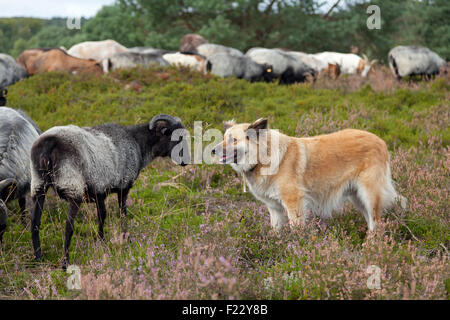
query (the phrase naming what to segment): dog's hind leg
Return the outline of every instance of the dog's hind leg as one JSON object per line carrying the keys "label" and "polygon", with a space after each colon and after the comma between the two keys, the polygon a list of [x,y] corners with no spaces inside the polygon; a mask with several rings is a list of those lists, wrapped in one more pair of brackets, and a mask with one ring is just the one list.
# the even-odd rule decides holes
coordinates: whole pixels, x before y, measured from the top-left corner
{"label": "dog's hind leg", "polygon": [[370,232],[374,231],[375,225],[373,214],[374,214],[374,209],[372,199],[373,198],[369,192],[364,185],[359,185],[355,193],[352,197],[352,202],[359,211],[361,211],[366,221],[368,228]]}

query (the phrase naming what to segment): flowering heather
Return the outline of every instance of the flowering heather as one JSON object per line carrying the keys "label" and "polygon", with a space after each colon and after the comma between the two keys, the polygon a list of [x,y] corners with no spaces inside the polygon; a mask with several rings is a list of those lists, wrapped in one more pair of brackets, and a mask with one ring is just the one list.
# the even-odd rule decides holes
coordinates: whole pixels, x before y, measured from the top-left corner
{"label": "flowering heather", "polygon": [[[223,120],[249,121],[267,115],[276,128],[289,135],[310,136],[350,127],[371,131],[385,140],[391,153],[392,173],[398,192],[410,200],[406,211],[397,206],[386,212],[375,234],[367,235],[365,219],[348,204],[331,220],[312,219],[303,227],[292,230],[285,228],[278,233],[271,229],[267,209],[249,193],[242,193],[242,179],[228,167],[217,165],[192,165],[182,168],[166,160],[156,160],[141,175],[131,193],[129,201],[128,235],[121,235],[116,196],[107,198],[108,216],[105,227],[105,242],[98,241],[95,205],[84,204],[77,217],[71,251],[71,262],[81,268],[81,290],[69,290],[66,285],[69,275],[60,269],[67,206],[50,191],[42,221],[41,237],[44,260],[39,263],[33,262],[30,228],[21,224],[19,215],[11,214],[0,255],[0,298],[53,299],[449,299],[450,271],[448,251],[450,244],[449,191],[450,182],[449,77],[444,76],[428,82],[397,82],[385,67],[379,67],[367,79],[351,76],[334,80],[322,78],[313,83],[285,86],[203,76],[186,70],[136,69],[112,72],[112,77],[76,76],[54,73],[35,76],[10,87],[9,102],[11,106],[25,110],[42,128],[73,123],[82,126],[114,121],[129,124],[145,121],[155,114],[164,112],[180,117],[191,132],[194,120],[204,121],[210,127],[221,129]],[[379,272],[379,283],[370,281]],[[11,212],[18,209],[17,204],[10,204]]]}

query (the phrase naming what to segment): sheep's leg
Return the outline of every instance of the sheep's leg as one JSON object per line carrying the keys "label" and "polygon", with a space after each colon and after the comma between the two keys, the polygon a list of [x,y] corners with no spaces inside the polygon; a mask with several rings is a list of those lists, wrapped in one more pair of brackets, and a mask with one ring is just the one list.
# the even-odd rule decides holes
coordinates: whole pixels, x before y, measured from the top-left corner
{"label": "sheep's leg", "polygon": [[3,240],[3,236],[7,227],[7,225],[6,224],[2,225],[4,224],[0,224],[0,245],[2,244]]}
{"label": "sheep's leg", "polygon": [[105,197],[103,196],[97,196],[96,207],[97,205],[98,224],[99,224],[98,235],[99,239],[104,240],[104,231],[103,229],[106,216]]}
{"label": "sheep's leg", "polygon": [[1,245],[3,240],[3,236],[7,227],[7,208],[3,201],[0,198],[0,245]]}
{"label": "sheep's leg", "polygon": [[69,263],[69,249],[74,229],[74,220],[76,216],[80,206],[81,202],[72,200],[69,204],[69,208],[68,217],[66,221],[65,240],[64,249],[64,253],[65,255],[63,259],[62,266],[63,270],[66,270],[67,266]]}
{"label": "sheep's leg", "polygon": [[22,197],[18,199],[18,201],[20,209],[21,221],[24,226],[26,226],[27,223],[26,218],[26,198],[24,197]]}
{"label": "sheep's leg", "polygon": [[127,231],[127,211],[126,202],[130,188],[127,189],[123,189],[118,193],[118,197],[119,207],[120,213],[119,213],[121,221],[121,228],[124,235]]}
{"label": "sheep's leg", "polygon": [[45,191],[41,191],[34,196],[33,199],[34,206],[31,218],[31,228],[33,247],[34,248],[35,260],[39,261],[42,259],[42,255],[39,236],[39,232],[41,221],[41,217],[45,200],[46,195]]}

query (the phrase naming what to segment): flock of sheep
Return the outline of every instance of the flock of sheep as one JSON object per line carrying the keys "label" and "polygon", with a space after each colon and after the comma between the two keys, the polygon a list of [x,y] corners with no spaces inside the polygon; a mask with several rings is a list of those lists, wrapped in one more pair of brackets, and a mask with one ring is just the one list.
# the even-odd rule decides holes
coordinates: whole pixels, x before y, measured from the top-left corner
{"label": "flock of sheep", "polygon": [[[187,34],[182,38],[178,52],[148,47],[127,48],[113,40],[82,42],[69,48],[46,48],[28,49],[21,53],[16,61],[6,54],[0,54],[0,105],[5,105],[6,88],[17,81],[33,74],[51,71],[66,71],[75,74],[81,72],[101,74],[110,72],[110,70],[152,65],[166,66],[170,65],[188,67],[203,73],[209,73],[223,77],[235,77],[253,82],[258,81],[270,82],[276,80],[281,84],[287,84],[304,81],[309,78],[313,79],[320,74],[326,74],[335,80],[340,74],[359,74],[365,78],[377,60],[370,61],[365,55],[361,57],[352,53],[324,52],[313,54],[283,49],[251,48],[245,54],[236,49],[217,44],[212,44],[198,34]],[[439,73],[440,68],[446,65],[446,61],[427,48],[415,46],[397,46],[388,53],[389,65],[394,75],[399,79],[406,76],[415,75],[430,77]]]}

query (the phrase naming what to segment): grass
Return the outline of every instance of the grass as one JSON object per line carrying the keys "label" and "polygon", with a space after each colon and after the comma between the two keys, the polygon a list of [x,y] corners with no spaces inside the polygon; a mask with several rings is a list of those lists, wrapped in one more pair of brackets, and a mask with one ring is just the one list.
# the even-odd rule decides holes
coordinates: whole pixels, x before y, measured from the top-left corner
{"label": "grass", "polygon": [[[308,136],[330,132],[349,127],[364,129],[377,134],[387,142],[392,158],[392,172],[398,191],[409,199],[409,208],[405,212],[396,206],[386,214],[381,227],[375,236],[366,238],[366,225],[362,216],[350,206],[344,206],[343,214],[330,221],[313,220],[298,230],[283,229],[279,234],[270,229],[267,209],[248,193],[243,193],[241,179],[228,167],[213,165],[192,165],[181,169],[165,159],[155,160],[142,172],[131,193],[128,203],[129,242],[121,239],[116,196],[107,198],[106,243],[98,241],[95,205],[84,205],[77,218],[71,249],[71,262],[81,267],[82,275],[82,290],[70,290],[65,286],[69,275],[60,270],[67,205],[50,191],[42,221],[41,238],[44,260],[40,263],[33,262],[30,227],[21,225],[19,215],[11,214],[0,257],[0,298],[59,299],[121,299],[125,298],[148,299],[449,299],[450,274],[448,248],[450,244],[449,207],[449,77],[444,77],[425,83],[399,83],[382,67],[367,79],[351,76],[334,81],[324,78],[312,83],[284,86],[205,76],[183,69],[157,68],[120,71],[100,77],[51,73],[34,76],[9,88],[8,106],[25,110],[43,130],[58,125],[90,126],[108,122],[131,124],[149,121],[156,114],[165,113],[180,117],[192,134],[194,121],[203,121],[203,128],[221,128],[224,120],[250,121],[268,115],[272,126],[289,135]],[[370,275],[367,268],[372,265],[380,267],[381,289],[368,289],[366,283]],[[17,203],[10,203],[12,213],[19,208]]]}

